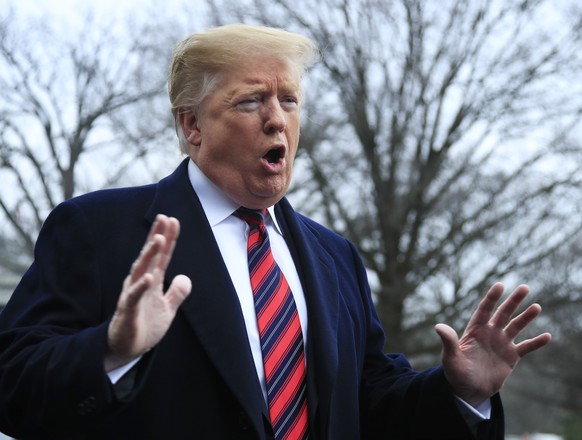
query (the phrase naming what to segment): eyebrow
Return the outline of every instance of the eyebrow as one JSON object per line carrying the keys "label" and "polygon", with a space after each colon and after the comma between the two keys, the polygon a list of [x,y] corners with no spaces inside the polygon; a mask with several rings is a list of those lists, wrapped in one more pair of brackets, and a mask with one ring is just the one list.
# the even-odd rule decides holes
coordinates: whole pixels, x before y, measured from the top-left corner
{"label": "eyebrow", "polygon": [[[260,80],[248,80],[243,83],[249,88],[243,87],[239,87],[233,91],[236,95],[242,93],[247,94],[262,93],[271,88],[262,81]],[[278,89],[280,92],[287,93],[300,93],[300,87],[297,83],[290,81],[282,83]]]}

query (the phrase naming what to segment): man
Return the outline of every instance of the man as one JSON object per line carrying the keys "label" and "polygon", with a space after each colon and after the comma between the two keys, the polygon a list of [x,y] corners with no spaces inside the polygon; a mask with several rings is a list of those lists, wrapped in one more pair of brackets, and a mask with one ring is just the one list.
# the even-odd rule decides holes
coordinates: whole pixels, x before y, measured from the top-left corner
{"label": "man", "polygon": [[[363,266],[352,243],[295,212],[285,198],[298,145],[302,96],[301,79],[316,49],[311,41],[301,36],[270,28],[232,25],[189,36],[175,51],[170,77],[170,96],[182,150],[190,156],[172,174],[157,184],[137,188],[100,191],[66,201],[49,215],[37,241],[35,261],[17,288],[0,319],[0,430],[23,439],[332,439],[384,438],[399,439],[438,439],[503,438],[503,415],[497,392],[522,356],[550,342],[548,333],[514,345],[515,338],[541,311],[533,304],[517,317],[511,317],[527,294],[527,286],[520,286],[493,312],[504,288],[497,283],[485,296],[460,340],[452,329],[440,323],[435,329],[443,341],[443,366],[420,373],[413,371],[403,355],[383,355],[384,337],[372,301]],[[258,305],[267,297],[267,308],[279,297],[285,305],[266,310]],[[280,324],[278,313],[284,309],[287,320]],[[290,343],[283,348],[272,341]]]}

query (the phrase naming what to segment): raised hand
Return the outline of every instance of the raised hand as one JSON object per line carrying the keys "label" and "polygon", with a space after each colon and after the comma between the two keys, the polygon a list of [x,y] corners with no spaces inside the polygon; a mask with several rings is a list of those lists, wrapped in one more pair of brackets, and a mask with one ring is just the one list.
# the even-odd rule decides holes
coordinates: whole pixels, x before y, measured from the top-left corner
{"label": "raised hand", "polygon": [[166,333],[179,307],[191,291],[191,280],[182,274],[174,278],[166,293],[163,292],[163,283],[165,272],[171,258],[180,228],[178,220],[160,214],[156,218],[140,254],[132,266],[129,274],[124,281],[122,290],[115,312],[108,329],[108,350],[105,360],[105,370],[110,371],[126,364],[146,352],[158,343]]}
{"label": "raised hand", "polygon": [[529,292],[528,285],[519,285],[506,300],[495,310],[495,306],[502,296],[504,289],[502,284],[496,282],[487,293],[472,316],[460,340],[454,330],[446,324],[438,324],[435,328],[443,343],[442,360],[445,374],[456,395],[472,405],[477,406],[500,390],[503,384],[523,356],[544,346],[550,342],[551,336],[548,332],[516,343],[515,338],[541,313],[541,307],[537,304],[533,304],[516,317],[512,317]]}

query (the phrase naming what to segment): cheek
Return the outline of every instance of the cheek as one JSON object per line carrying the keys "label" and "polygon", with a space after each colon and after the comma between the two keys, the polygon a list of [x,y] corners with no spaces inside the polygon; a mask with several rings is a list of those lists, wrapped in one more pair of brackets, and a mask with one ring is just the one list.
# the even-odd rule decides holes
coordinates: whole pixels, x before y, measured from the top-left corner
{"label": "cheek", "polygon": [[297,133],[296,135],[292,136],[289,140],[289,144],[290,154],[291,160],[293,160],[297,154],[299,142],[299,134]]}
{"label": "cheek", "polygon": [[300,134],[300,126],[299,119],[297,118],[293,118],[288,122],[289,132],[289,142],[293,144],[296,148]]}

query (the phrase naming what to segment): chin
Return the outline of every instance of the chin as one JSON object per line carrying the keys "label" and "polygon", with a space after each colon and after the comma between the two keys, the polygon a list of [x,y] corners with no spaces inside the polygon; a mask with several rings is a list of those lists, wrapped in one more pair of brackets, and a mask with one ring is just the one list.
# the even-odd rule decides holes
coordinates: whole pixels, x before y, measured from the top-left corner
{"label": "chin", "polygon": [[258,197],[248,201],[248,203],[255,206],[242,205],[252,209],[262,209],[267,208],[274,205],[279,201],[280,201],[283,195],[272,195],[274,196]]}

